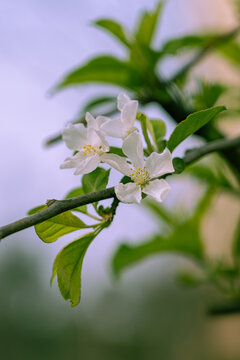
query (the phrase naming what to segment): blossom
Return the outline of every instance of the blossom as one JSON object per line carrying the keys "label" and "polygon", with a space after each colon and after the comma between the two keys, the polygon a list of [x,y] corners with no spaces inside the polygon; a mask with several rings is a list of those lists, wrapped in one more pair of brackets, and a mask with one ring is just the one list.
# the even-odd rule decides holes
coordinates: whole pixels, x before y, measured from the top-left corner
{"label": "blossom", "polygon": [[69,149],[77,151],[77,153],[72,157],[67,158],[60,166],[61,169],[70,168],[76,168],[74,175],[89,173],[96,169],[101,161],[102,156],[104,153],[109,151],[109,145],[105,139],[101,131],[97,130],[97,126],[93,127],[93,126],[84,127],[84,124],[77,124],[73,125],[71,124],[66,128],[64,129],[62,137],[64,141]]}
{"label": "blossom", "polygon": [[126,184],[121,183],[115,186],[115,192],[118,199],[123,202],[130,203],[140,203],[142,196],[142,192],[147,195],[156,200],[162,202],[170,189],[169,183],[163,179],[156,179],[159,177],[174,171],[170,150],[166,149],[161,154],[154,152],[145,160],[144,157],[142,141],[140,135],[136,133],[131,133],[123,143],[123,152],[131,161],[133,165],[129,165],[126,158],[113,154],[104,154],[103,157],[104,161],[125,175],[131,177],[132,181]]}
{"label": "blossom", "polygon": [[132,100],[124,93],[120,93],[117,99],[117,106],[121,113],[119,120],[113,120],[109,118],[109,120],[104,122],[101,126],[101,130],[107,135],[112,137],[121,138],[125,139],[128,135],[135,131],[136,129],[134,125],[136,119],[138,106],[138,101]]}

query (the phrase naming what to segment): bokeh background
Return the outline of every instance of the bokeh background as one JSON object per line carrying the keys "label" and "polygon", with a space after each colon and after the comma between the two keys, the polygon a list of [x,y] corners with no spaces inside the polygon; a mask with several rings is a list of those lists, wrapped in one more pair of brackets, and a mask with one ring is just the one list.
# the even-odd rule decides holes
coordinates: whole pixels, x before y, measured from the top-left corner
{"label": "bokeh background", "polygon": [[[239,342],[240,316],[211,319],[206,316],[205,309],[210,300],[214,299],[214,292],[209,289],[186,290],[176,284],[174,274],[184,261],[175,256],[161,256],[150,259],[126,272],[117,283],[113,278],[110,263],[113,252],[122,241],[126,239],[134,243],[157,229],[157,224],[147,211],[138,205],[127,206],[121,205],[112,226],[101,234],[89,249],[84,261],[82,276],[82,300],[80,306],[73,309],[60,297],[56,284],[50,289],[49,282],[53,260],[57,253],[72,237],[68,236],[53,244],[44,244],[38,238],[32,228],[5,239],[0,245],[0,357],[8,359],[63,359],[73,357],[85,359],[204,359],[240,360],[240,346]],[[41,204],[50,198],[62,198],[70,189],[79,185],[79,178],[73,176],[71,171],[61,171],[58,166],[69,153],[63,144],[47,149],[43,145],[46,138],[64,127],[77,113],[89,95],[101,91],[109,94],[105,87],[87,85],[50,96],[49,91],[65,72],[98,53],[110,53],[121,56],[121,48],[105,34],[91,25],[91,21],[103,17],[112,17],[131,29],[139,12],[146,8],[151,9],[156,4],[156,0],[111,0],[67,1],[1,0],[0,5],[0,76],[1,80],[0,133],[1,162],[0,219],[1,226],[24,216],[30,208]],[[237,18],[231,0],[168,0],[155,42],[159,44],[168,38],[209,28],[226,31],[237,25]],[[230,237],[240,206],[231,199],[219,199],[218,210],[206,226],[219,231],[218,243],[208,245],[210,256],[226,254],[230,245],[223,240]],[[212,79],[219,79],[239,85],[239,76],[221,60],[211,56],[196,69],[196,73]],[[196,185],[186,190],[186,180],[172,181],[173,189],[167,200],[167,207],[176,206],[189,212],[200,190]],[[168,135],[173,128],[173,123],[157,108],[149,106],[149,115],[158,116],[166,120]],[[187,146],[198,144],[200,140],[193,138],[184,143],[177,153],[181,156]],[[176,61],[169,61],[164,66],[165,73],[170,74],[176,66]],[[231,133],[240,133],[239,129],[229,126],[225,130]],[[112,93],[117,95],[120,90],[113,88]]]}

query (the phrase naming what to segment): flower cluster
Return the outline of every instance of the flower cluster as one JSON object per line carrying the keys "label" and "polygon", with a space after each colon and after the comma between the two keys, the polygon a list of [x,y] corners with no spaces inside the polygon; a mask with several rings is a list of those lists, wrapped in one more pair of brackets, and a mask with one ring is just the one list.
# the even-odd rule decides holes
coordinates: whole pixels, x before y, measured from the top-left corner
{"label": "flower cluster", "polygon": [[[121,183],[115,186],[115,192],[118,199],[123,202],[130,203],[140,203],[142,196],[142,192],[161,203],[170,189],[169,184],[163,179],[157,179],[166,174],[174,171],[172,163],[172,159],[170,151],[166,148],[163,153],[152,152],[150,156],[145,159],[142,140],[140,135],[134,125],[137,116],[138,102],[129,98],[126,94],[122,93],[118,97],[117,102],[117,106],[120,113],[120,118],[115,120],[102,116],[93,117],[90,113],[86,114],[87,127],[82,124],[69,125],[63,132],[63,139],[69,149],[74,150],[76,154],[72,157],[66,159],[64,163],[59,167],[63,168],[76,168],[74,174],[86,174],[91,172],[96,169],[101,162],[105,162],[123,174],[131,178],[132,182],[125,184]],[[109,152],[110,148],[105,136],[108,136],[123,139],[122,151],[127,157],[123,157]]]}

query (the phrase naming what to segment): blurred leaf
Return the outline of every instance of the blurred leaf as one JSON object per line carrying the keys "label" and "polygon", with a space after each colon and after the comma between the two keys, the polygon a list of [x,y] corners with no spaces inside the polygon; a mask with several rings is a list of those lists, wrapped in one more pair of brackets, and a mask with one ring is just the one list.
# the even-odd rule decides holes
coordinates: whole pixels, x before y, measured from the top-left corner
{"label": "blurred leaf", "polygon": [[94,192],[100,190],[105,189],[108,183],[109,176],[110,170],[106,170],[102,168],[99,167],[90,173],[82,176],[82,187],[85,194],[92,192]]}
{"label": "blurred leaf", "polygon": [[95,233],[89,233],[74,241],[69,244],[60,251],[55,260],[53,267],[51,282],[52,283],[55,276],[57,275],[59,289],[64,299],[71,302],[71,306],[76,306],[80,302],[81,294],[81,272],[83,260],[85,254],[90,244],[95,237]]}
{"label": "blurred leaf", "polygon": [[101,97],[97,97],[90,100],[86,103],[85,104],[82,110],[82,113],[91,112],[97,108],[103,105],[114,105],[116,108],[116,99],[115,97],[107,96],[99,96]]}
{"label": "blurred leaf", "polygon": [[235,236],[234,245],[234,255],[238,257],[240,257],[240,219],[239,217],[238,224]]}
{"label": "blurred leaf", "polygon": [[197,259],[201,259],[203,255],[202,250],[202,244],[195,226],[190,221],[179,226],[177,226],[175,230],[169,237],[165,238],[157,235],[152,238],[148,241],[138,245],[133,245],[123,244],[119,247],[114,256],[112,264],[115,275],[119,275],[125,268],[133,265],[137,262],[146,258],[151,255],[169,252],[193,257]]}
{"label": "blurred leaf", "polygon": [[[35,225],[35,230],[40,239],[46,243],[50,243],[55,241],[62,236],[81,229],[88,227],[84,222],[74,215],[69,210],[63,213],[49,219],[39,224]],[[45,209],[47,209],[47,205],[43,205],[35,208],[29,211],[29,215],[36,213]]]}
{"label": "blurred leaf", "polygon": [[236,39],[231,39],[229,40],[217,48],[218,53],[223,56],[223,57],[229,61],[234,65],[236,65],[239,69],[240,63],[240,55],[239,57],[240,51],[240,45],[237,41]]}
{"label": "blurred leaf", "polygon": [[199,278],[201,277],[196,276],[196,274],[186,272],[182,272],[177,275],[177,279],[180,283],[182,285],[189,287],[197,286],[203,283],[206,280],[203,278]]}
{"label": "blurred leaf", "polygon": [[150,46],[153,39],[154,33],[155,33],[159,17],[162,12],[164,5],[164,1],[159,1],[155,9],[151,12],[146,11],[142,13],[140,22],[137,30],[135,35],[139,42],[144,44]]}
{"label": "blurred leaf", "polygon": [[236,191],[227,175],[228,174],[227,169],[223,166],[222,162],[218,163],[215,161],[214,165],[212,164],[207,165],[202,163],[203,164],[196,164],[192,165],[187,168],[186,173],[189,173],[194,177],[201,180],[214,187],[222,187],[227,189],[230,190]]}
{"label": "blurred leaf", "polygon": [[219,113],[227,109],[223,106],[217,106],[219,107],[215,107],[190,114],[188,117],[177,125],[170,137],[170,138],[167,143],[167,145],[168,149],[172,152],[177,146],[189,136],[193,134],[206,124],[211,120],[215,118]]}
{"label": "blurred leaf", "polygon": [[[65,197],[65,199],[68,199],[74,197],[81,196],[85,194],[82,188],[83,187],[73,188],[70,192],[69,191]],[[82,205],[84,206],[78,207],[72,210],[87,214],[87,205]]]}
{"label": "blurred leaf", "polygon": [[134,89],[142,86],[142,79],[137,70],[125,62],[111,56],[100,56],[92,59],[88,62],[78,68],[67,74],[63,80],[56,86],[54,90],[57,91],[69,86],[74,86],[89,82],[99,83],[100,82],[112,84],[126,88]]}
{"label": "blurred leaf", "polygon": [[205,34],[201,35],[189,35],[172,39],[171,39],[164,43],[161,50],[163,56],[164,55],[178,55],[182,52],[184,51],[188,51],[194,48],[204,47],[216,36],[208,34],[204,35]]}
{"label": "blurred leaf", "polygon": [[214,83],[209,83],[205,81],[201,80],[198,83],[198,88],[196,92],[192,95],[192,98],[194,103],[194,107],[198,110],[202,110],[204,109],[213,107],[216,103],[222,94],[227,90],[226,87],[220,84]]}
{"label": "blurred leaf", "polygon": [[183,160],[183,159],[176,157],[177,158],[173,158],[173,166],[175,170],[176,175],[177,174],[181,174],[184,170],[185,168],[185,164]]}
{"label": "blurred leaf", "polygon": [[94,24],[106,30],[112,34],[118,39],[125,45],[128,47],[130,47],[130,43],[121,24],[120,24],[117,22],[110,19],[100,19],[96,21],[95,20]]}

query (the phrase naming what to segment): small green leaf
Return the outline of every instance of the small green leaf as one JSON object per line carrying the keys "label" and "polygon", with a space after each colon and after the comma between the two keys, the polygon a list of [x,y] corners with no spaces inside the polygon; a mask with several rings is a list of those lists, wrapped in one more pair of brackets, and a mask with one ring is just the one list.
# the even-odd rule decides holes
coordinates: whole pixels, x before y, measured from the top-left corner
{"label": "small green leaf", "polygon": [[168,149],[172,152],[177,146],[189,136],[193,134],[206,124],[213,119],[221,112],[227,109],[223,106],[219,106],[215,107],[190,114],[185,120],[179,123],[176,127],[171,135],[169,141],[168,139],[167,145]]}
{"label": "small green leaf", "polygon": [[110,149],[110,153],[116,154],[122,157],[126,157],[127,156],[123,153],[122,149],[117,147],[111,146]]}
{"label": "small green leaf", "polygon": [[140,22],[137,31],[135,35],[139,42],[140,42],[146,45],[150,46],[152,42],[154,34],[155,33],[159,17],[162,12],[164,4],[164,2],[160,1],[152,12],[148,12],[146,11],[142,13]]}
{"label": "small green leaf", "polygon": [[149,130],[151,135],[157,151],[159,151],[162,139],[165,137],[166,133],[166,128],[165,124],[162,120],[152,119],[151,121],[150,119],[151,127]]}
{"label": "small green leaf", "polygon": [[41,205],[36,207],[35,207],[28,211],[27,215],[32,215],[43,210],[47,208],[47,206],[45,205]]}
{"label": "small green leaf", "polygon": [[106,170],[102,168],[99,167],[90,173],[82,176],[82,187],[85,194],[92,192],[94,192],[100,190],[105,189],[108,183],[109,176],[110,170]]}
{"label": "small green leaf", "polygon": [[53,271],[52,275],[51,282],[52,283],[55,276],[57,275],[59,289],[64,299],[71,302],[71,306],[76,306],[80,302],[81,294],[81,272],[83,260],[86,252],[89,246],[95,237],[95,233],[89,233],[74,241],[69,244],[60,251],[55,260],[53,267]]}
{"label": "small green leaf", "polygon": [[[35,225],[35,230],[40,239],[46,243],[50,243],[55,241],[62,236],[70,233],[74,231],[88,227],[84,222],[74,215],[69,210],[63,213],[49,219],[39,224]],[[29,211],[29,215],[39,212],[47,208],[47,205],[41,205]]]}
{"label": "small green leaf", "polygon": [[[85,194],[82,188],[83,187],[73,188],[70,192],[69,191],[65,197],[65,199],[68,199],[74,197],[81,196]],[[84,206],[78,207],[72,210],[87,214],[87,205],[82,205]]]}
{"label": "small green leaf", "polygon": [[122,25],[117,22],[110,19],[100,19],[96,21],[95,20],[94,24],[106,30],[115,36],[121,42],[128,47],[130,47],[130,43],[125,33],[125,31],[122,26]]}
{"label": "small green leaf", "polygon": [[177,174],[181,174],[184,170],[185,168],[185,164],[183,160],[183,159],[176,157],[177,158],[173,158],[173,166],[175,170],[176,175]]}
{"label": "small green leaf", "polygon": [[112,84],[126,88],[132,89],[139,88],[142,84],[142,78],[137,70],[132,66],[123,61],[111,56],[100,56],[92,59],[88,62],[72,71],[66,75],[61,82],[57,85],[53,91],[58,91],[66,87],[80,85],[80,84],[93,82],[94,83],[105,83]]}

